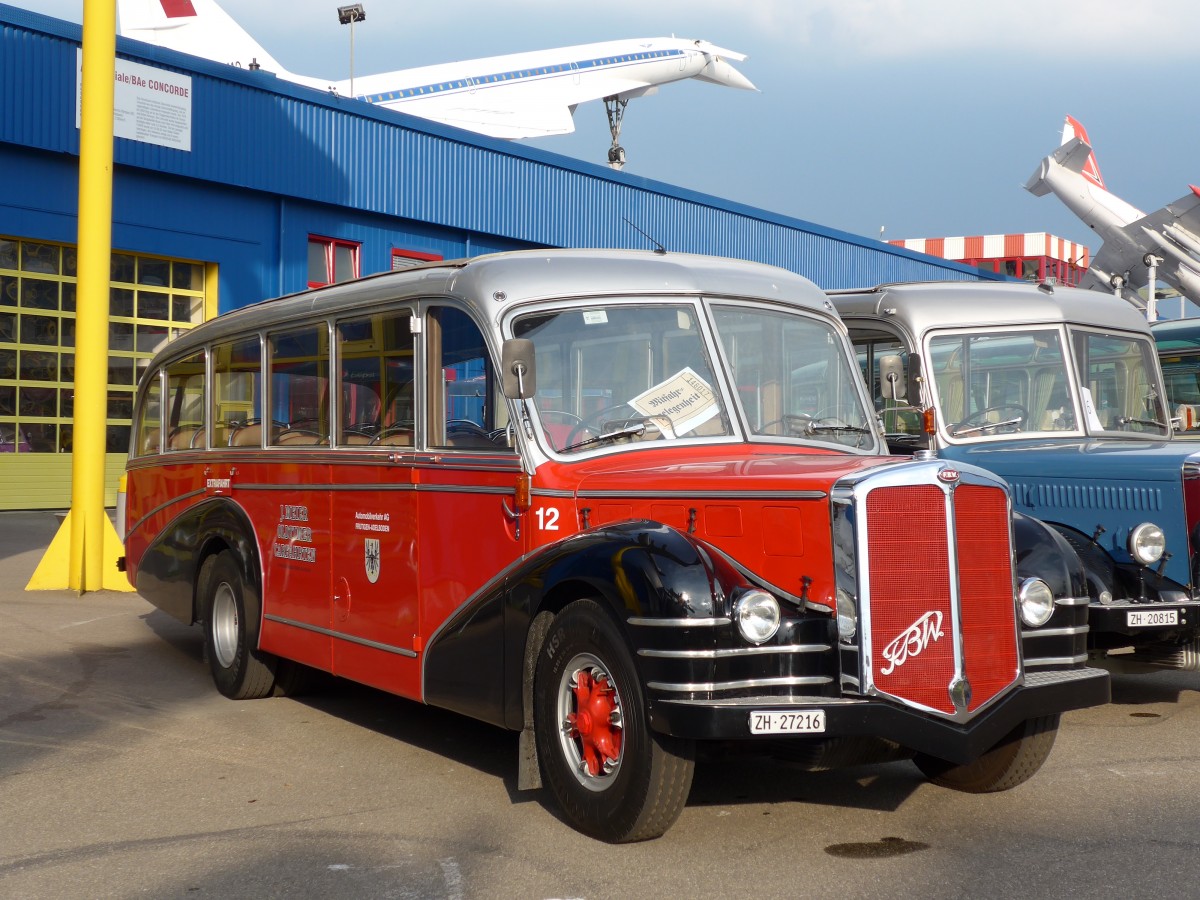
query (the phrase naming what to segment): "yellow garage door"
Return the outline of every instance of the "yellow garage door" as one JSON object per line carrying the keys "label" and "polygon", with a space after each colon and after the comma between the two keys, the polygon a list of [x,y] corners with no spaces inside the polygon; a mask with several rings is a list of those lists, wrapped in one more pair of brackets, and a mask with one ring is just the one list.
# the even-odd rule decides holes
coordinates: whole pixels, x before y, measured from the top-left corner
{"label": "yellow garage door", "polygon": [[[71,453],[73,424],[76,287],[76,250],[74,246],[0,236],[0,509],[67,508],[70,504]],[[136,382],[151,356],[172,337],[208,318],[215,310],[215,291],[206,292],[206,283],[215,284],[215,268],[199,262],[115,251],[111,259],[111,274],[106,426],[106,504],[114,504],[116,476],[122,471],[128,443]]]}

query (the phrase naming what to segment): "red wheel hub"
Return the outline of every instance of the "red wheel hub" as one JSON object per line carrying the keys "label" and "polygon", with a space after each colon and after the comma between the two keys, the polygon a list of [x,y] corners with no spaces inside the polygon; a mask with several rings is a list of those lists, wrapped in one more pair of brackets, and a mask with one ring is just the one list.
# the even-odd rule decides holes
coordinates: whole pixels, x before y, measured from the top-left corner
{"label": "red wheel hub", "polygon": [[619,762],[622,735],[616,694],[606,675],[594,676],[592,671],[581,669],[576,673],[573,691],[575,697],[576,711],[567,715],[567,722],[571,729],[570,736],[580,742],[583,760],[590,775],[597,776],[603,774],[604,761]]}

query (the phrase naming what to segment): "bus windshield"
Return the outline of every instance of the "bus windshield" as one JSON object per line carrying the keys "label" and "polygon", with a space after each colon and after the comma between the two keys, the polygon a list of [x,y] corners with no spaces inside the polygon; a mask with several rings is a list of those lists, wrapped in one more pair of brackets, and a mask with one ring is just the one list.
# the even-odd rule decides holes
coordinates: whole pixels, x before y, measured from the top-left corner
{"label": "bus windshield", "polygon": [[[811,317],[744,305],[714,304],[710,309],[719,337],[719,352],[701,326],[700,307],[690,302],[652,303],[619,303],[526,315],[515,323],[514,335],[534,341],[537,370],[536,404],[543,434],[557,452],[573,453],[636,441],[723,438],[736,436],[738,427],[722,385],[731,383],[749,433],[769,439],[799,439],[847,447],[873,448],[875,439],[840,338],[829,325]],[[717,376],[725,359],[731,370],[728,380]]]}
{"label": "bus windshield", "polygon": [[1073,368],[1059,328],[936,334],[929,341],[929,355],[939,416],[948,437],[953,440],[993,439],[999,436],[1031,436],[1089,432],[1166,436],[1169,428],[1156,378],[1150,342],[1144,338],[1079,329],[1070,330],[1074,363]]}
{"label": "bus windshield", "polygon": [[1157,377],[1156,354],[1152,341],[1146,337],[1081,329],[1071,329],[1084,399],[1089,431],[1117,432],[1123,435],[1142,434],[1165,438],[1170,432],[1163,391]]}
{"label": "bus windshield", "polygon": [[1059,433],[1080,430],[1081,415],[1071,386],[1062,335],[1056,328],[1039,330],[941,334],[931,337],[929,354],[940,419],[950,439],[993,438],[1000,435]]}

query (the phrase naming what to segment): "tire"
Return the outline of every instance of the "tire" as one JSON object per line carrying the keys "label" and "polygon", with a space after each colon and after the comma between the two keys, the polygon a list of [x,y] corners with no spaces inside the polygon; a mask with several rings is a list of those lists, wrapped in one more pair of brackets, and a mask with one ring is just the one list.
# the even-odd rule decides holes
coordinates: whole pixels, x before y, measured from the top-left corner
{"label": "tire", "polygon": [[[537,747],[543,775],[568,820],[583,833],[611,843],[640,841],[661,836],[680,816],[690,790],[694,768],[694,743],[653,733],[649,728],[642,688],[626,644],[615,623],[595,601],[583,600],[570,604],[554,620],[540,650],[535,670],[534,703]],[[584,712],[609,720],[605,723],[587,718],[587,728],[581,728],[580,701],[586,699]]]}
{"label": "tire", "polygon": [[1047,758],[1054,744],[1059,724],[1059,714],[1028,719],[1016,727],[1001,741],[970,764],[960,766],[922,753],[914,754],[914,763],[934,784],[969,793],[987,793],[1009,790],[1025,782],[1038,771]]}
{"label": "tire", "polygon": [[257,650],[259,623],[257,615],[247,615],[245,586],[237,556],[227,549],[207,559],[202,569],[199,584],[202,602],[205,649],[213,679],[221,694],[234,700],[257,699],[271,695],[275,679],[276,656]]}

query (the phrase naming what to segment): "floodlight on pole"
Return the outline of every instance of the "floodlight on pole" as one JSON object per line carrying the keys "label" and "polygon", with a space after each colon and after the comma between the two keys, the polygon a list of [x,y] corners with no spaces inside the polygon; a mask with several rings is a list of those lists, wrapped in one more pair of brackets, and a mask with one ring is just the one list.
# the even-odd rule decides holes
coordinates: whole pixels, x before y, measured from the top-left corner
{"label": "floodlight on pole", "polygon": [[337,7],[339,23],[350,25],[350,95],[354,98],[354,23],[365,20],[364,6],[360,3]]}

